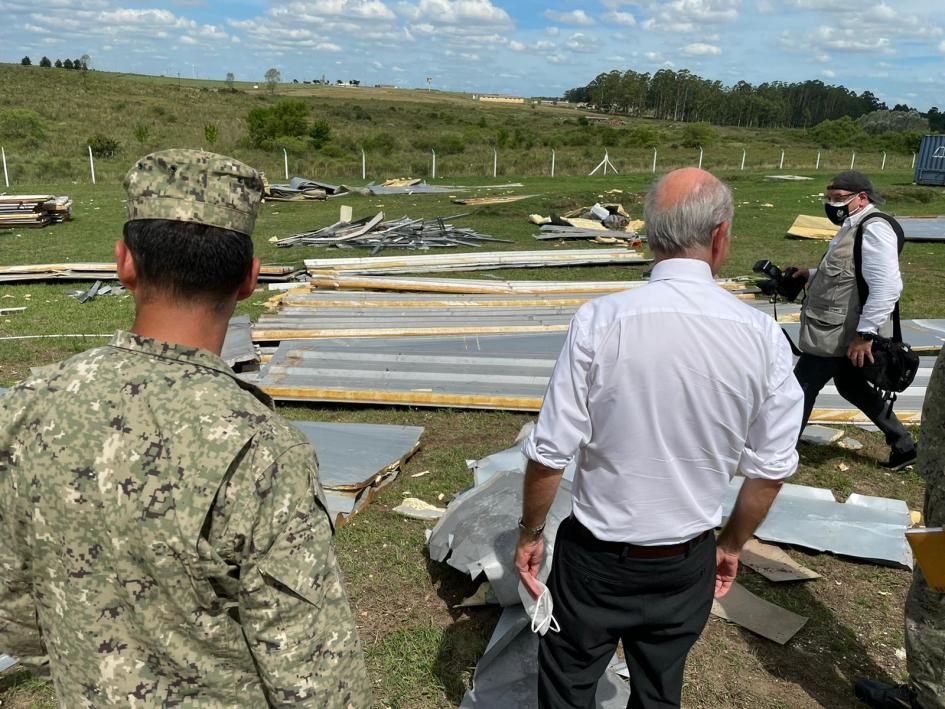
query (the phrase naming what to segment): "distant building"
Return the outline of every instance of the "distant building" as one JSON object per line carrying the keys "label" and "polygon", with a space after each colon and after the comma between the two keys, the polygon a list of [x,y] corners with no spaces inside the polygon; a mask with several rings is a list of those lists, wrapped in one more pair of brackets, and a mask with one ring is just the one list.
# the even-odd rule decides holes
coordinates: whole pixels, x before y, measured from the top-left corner
{"label": "distant building", "polygon": [[481,102],[500,103],[509,104],[523,104],[527,101],[522,97],[499,95],[478,95],[478,100]]}
{"label": "distant building", "polygon": [[375,83],[374,88],[385,89],[394,89],[397,87],[396,86],[388,84],[376,84]]}

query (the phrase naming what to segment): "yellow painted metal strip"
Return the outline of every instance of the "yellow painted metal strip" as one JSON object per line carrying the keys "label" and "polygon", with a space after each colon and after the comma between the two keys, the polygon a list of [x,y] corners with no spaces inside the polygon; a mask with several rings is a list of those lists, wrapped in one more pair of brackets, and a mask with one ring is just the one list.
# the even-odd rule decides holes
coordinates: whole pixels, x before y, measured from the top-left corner
{"label": "yellow painted metal strip", "polygon": [[[810,418],[811,423],[853,424],[871,424],[869,418],[859,410],[843,409],[814,409]],[[913,410],[900,411],[896,410],[896,415],[903,424],[920,424],[921,412]]]}
{"label": "yellow painted metal strip", "polygon": [[357,403],[369,403],[467,408],[483,408],[487,409],[535,411],[540,410],[542,398],[477,395],[467,395],[451,393],[442,394],[426,391],[394,392],[365,390],[339,390],[299,387],[264,386],[263,390],[274,398],[283,399],[330,401]]}
{"label": "yellow painted metal strip", "polygon": [[568,331],[568,323],[558,325],[496,326],[454,327],[425,328],[421,327],[399,328],[381,328],[322,330],[277,330],[255,329],[252,333],[252,341],[277,341],[295,339],[346,338],[355,338],[407,336],[470,335],[561,332]]}
{"label": "yellow painted metal strip", "polygon": [[392,300],[380,301],[364,300],[353,297],[349,300],[342,299],[338,300],[288,301],[281,304],[287,308],[299,307],[312,308],[451,308],[476,307],[494,307],[498,308],[513,307],[541,307],[564,306],[579,306],[589,301],[590,297],[578,298],[550,298],[519,300],[477,300],[473,299],[465,300],[446,299],[438,300]]}

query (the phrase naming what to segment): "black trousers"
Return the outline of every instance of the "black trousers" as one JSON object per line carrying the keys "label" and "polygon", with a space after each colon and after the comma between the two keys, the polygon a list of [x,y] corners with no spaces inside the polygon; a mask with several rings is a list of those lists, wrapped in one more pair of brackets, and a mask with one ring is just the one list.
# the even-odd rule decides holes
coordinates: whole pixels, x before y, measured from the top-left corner
{"label": "black trousers", "polygon": [[797,361],[794,373],[804,393],[805,398],[802,430],[806,426],[818,395],[825,385],[833,378],[837,391],[842,397],[862,411],[883,432],[886,441],[894,452],[901,453],[912,450],[915,446],[911,436],[896,416],[888,402],[870,386],[856,367],[845,357],[822,357],[805,353]]}
{"label": "black trousers", "polygon": [[679,707],[686,656],[706,625],[712,603],[716,572],[715,542],[712,534],[684,554],[660,559],[638,559],[596,542],[578,521],[571,516],[558,527],[553,564],[548,583],[553,602],[553,613],[561,628],[559,633],[548,632],[539,642],[538,704],[541,709],[588,709],[594,706],[596,686],[616,648],[618,640],[622,639],[631,681],[630,709]]}

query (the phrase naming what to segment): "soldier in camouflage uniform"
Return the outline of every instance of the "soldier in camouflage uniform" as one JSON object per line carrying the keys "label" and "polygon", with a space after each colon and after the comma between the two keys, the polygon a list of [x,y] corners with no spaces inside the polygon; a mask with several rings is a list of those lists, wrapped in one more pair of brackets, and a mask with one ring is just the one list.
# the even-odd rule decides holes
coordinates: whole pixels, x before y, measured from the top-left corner
{"label": "soldier in camouflage uniform", "polygon": [[274,413],[269,396],[236,377],[218,355],[236,300],[252,294],[259,265],[250,238],[261,196],[262,180],[256,171],[230,158],[203,152],[177,150],[152,154],[140,160],[126,176],[129,216],[124,239],[116,244],[119,276],[136,297],[136,320],[131,332],[118,332],[110,343],[43,370],[0,399],[0,649],[32,664],[47,661],[61,707],[143,706],[244,707],[369,707],[370,684],[333,548],[333,534],[311,447],[299,432]]}
{"label": "soldier in camouflage uniform", "polygon": [[[869,680],[860,680],[855,685],[856,696],[870,706],[880,708],[894,708],[945,709],[945,594],[936,593],[928,585],[920,568],[916,565],[913,581],[906,601],[905,618],[907,665],[911,681],[906,685],[892,686]],[[917,471],[926,481],[924,516],[926,527],[945,527],[945,350],[938,358],[929,383],[923,410]]]}

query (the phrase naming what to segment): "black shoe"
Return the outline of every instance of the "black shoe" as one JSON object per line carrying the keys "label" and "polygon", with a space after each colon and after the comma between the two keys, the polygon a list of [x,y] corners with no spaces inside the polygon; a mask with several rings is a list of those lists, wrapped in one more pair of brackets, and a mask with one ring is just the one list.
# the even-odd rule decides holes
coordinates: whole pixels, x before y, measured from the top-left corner
{"label": "black shoe", "polygon": [[892,685],[868,679],[859,679],[854,684],[854,693],[857,699],[869,706],[878,709],[921,709],[916,702],[915,693],[909,685]]}
{"label": "black shoe", "polygon": [[892,451],[887,462],[880,463],[880,467],[893,471],[899,471],[910,465],[915,464],[917,457],[917,449],[913,448],[910,450],[902,452]]}

